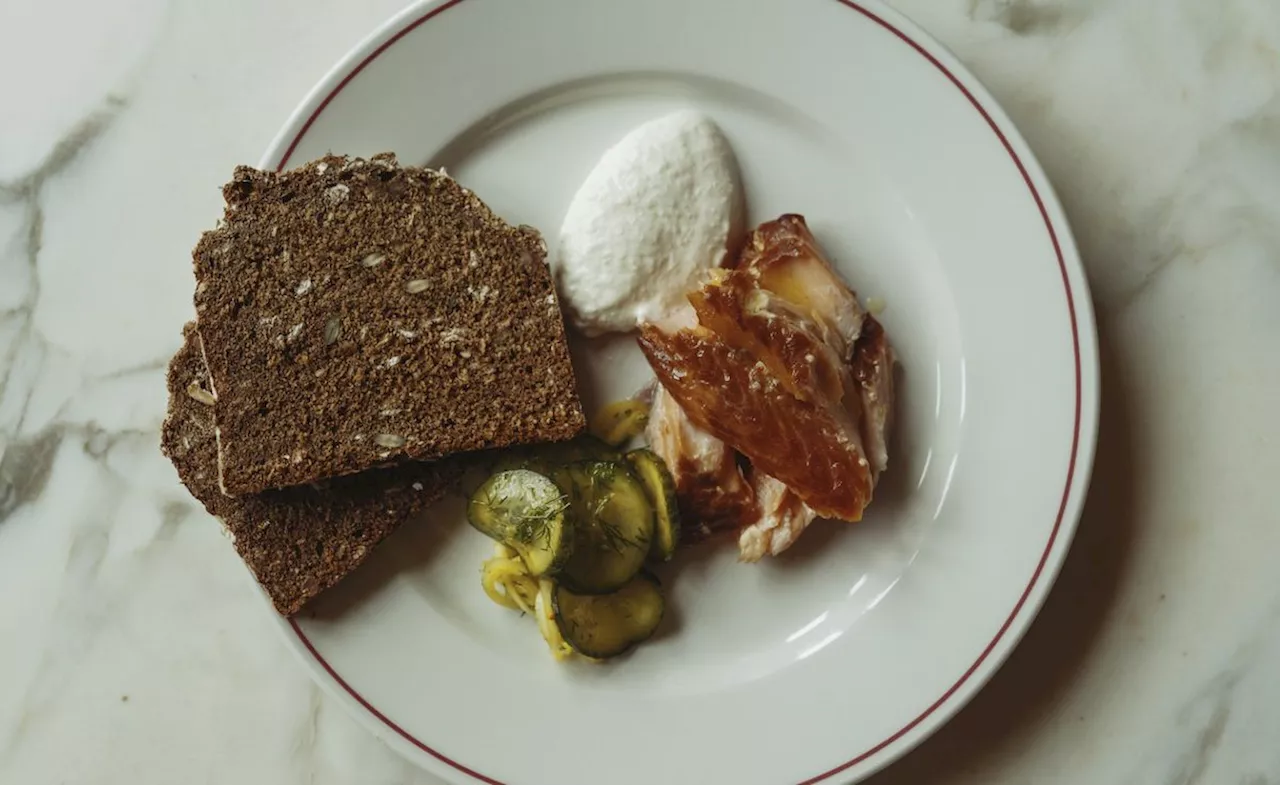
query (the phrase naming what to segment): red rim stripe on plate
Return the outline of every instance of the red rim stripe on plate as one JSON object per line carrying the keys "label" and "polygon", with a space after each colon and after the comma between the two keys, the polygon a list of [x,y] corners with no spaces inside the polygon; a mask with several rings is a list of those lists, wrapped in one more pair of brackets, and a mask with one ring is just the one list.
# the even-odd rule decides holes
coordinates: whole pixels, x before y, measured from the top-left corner
{"label": "red rim stripe on plate", "polygon": [[[1060,531],[1074,479],[1080,435],[1082,388],[1080,346],[1074,296],[1061,246],[1046,207],[1028,171],[1005,135],[981,103],[950,69],[908,35],[880,16],[850,0],[835,1],[861,14],[898,38],[927,60],[961,92],[994,132],[1026,183],[1044,222],[1054,249],[1062,278],[1071,327],[1075,369],[1075,404],[1072,442],[1064,490],[1050,536],[1030,580],[996,634],[965,672],[937,699],[906,725],[876,745],[836,767],[803,781],[797,785],[814,785],[869,759],[908,734],[942,706],[968,681],[1001,641],[1021,611],[1040,578]],[[319,652],[294,619],[289,619],[291,628],[310,654],[340,687],[377,719],[405,740],[438,760],[479,781],[493,785],[505,785],[446,756],[418,739],[377,709],[341,676]],[[283,155],[276,169],[283,170],[302,139],[329,104],[363,69],[390,47],[422,24],[463,1],[450,0],[411,22],[357,64],[328,94],[308,118]]]}

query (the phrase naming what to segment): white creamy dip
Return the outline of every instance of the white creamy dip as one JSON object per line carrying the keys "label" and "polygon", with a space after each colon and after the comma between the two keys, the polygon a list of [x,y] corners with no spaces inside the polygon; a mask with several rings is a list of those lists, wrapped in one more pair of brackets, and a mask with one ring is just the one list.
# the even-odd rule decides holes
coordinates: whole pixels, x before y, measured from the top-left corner
{"label": "white creamy dip", "polygon": [[571,201],[561,229],[555,271],[560,297],[573,323],[587,335],[633,330],[640,321],[653,319],[682,304],[703,270],[722,264],[730,240],[742,232],[742,199],[739,176],[731,148],[719,128],[705,115],[686,109],[638,126],[604,154]]}

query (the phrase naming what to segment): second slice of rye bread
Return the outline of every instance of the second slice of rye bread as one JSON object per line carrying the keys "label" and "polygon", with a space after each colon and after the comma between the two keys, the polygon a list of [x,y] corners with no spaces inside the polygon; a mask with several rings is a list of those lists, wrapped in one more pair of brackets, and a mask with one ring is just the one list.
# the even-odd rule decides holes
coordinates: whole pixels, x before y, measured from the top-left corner
{"label": "second slice of rye bread", "polygon": [[222,495],[217,482],[217,449],[214,436],[213,401],[193,324],[184,328],[184,344],[171,361],[168,372],[169,412],[162,429],[161,448],[173,463],[181,481],[210,514],[220,519],[242,558],[282,615],[295,614],[308,600],[341,580],[365,560],[372,548],[400,526],[425,510],[445,493],[463,471],[459,458],[429,463],[409,461],[388,469],[375,470],[322,483],[234,498]]}
{"label": "second slice of rye bread", "polygon": [[198,327],[214,392],[222,492],[237,495],[307,483],[405,459],[423,459],[486,448],[571,438],[585,426],[544,243],[535,230],[505,224],[480,199],[448,176],[430,170],[400,167],[390,154],[366,160],[329,156],[281,174],[240,167],[223,191],[227,206],[222,226],[203,235],[194,252]]}

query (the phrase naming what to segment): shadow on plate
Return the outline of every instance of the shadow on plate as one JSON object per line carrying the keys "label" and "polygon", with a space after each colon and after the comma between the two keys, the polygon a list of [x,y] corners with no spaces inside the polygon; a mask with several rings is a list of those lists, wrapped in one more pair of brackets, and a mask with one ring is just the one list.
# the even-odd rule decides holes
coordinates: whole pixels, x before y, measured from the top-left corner
{"label": "shadow on plate", "polygon": [[[448,551],[447,545],[456,537],[474,533],[465,523],[465,504],[470,493],[487,475],[487,458],[482,455],[454,491],[379,544],[364,563],[339,585],[321,595],[301,612],[304,619],[334,620],[364,605],[398,575],[430,570],[432,562]],[[876,490],[876,499],[863,522],[853,524],[822,519],[815,521],[792,547],[776,558],[766,558],[763,569],[802,570],[841,537],[849,536],[851,528],[894,526],[896,511],[906,505],[913,491],[911,448],[913,440],[901,423],[891,431],[889,451],[893,459]],[[736,533],[725,533],[682,549],[673,562],[652,568],[666,587],[679,580],[682,573],[697,575],[706,569],[709,558],[723,551],[737,552]],[[570,344],[574,352],[595,352],[611,356],[622,355],[633,347],[632,337],[587,339],[575,335]],[[601,368],[575,358],[588,410],[604,401],[587,400],[588,392],[608,386],[595,376]],[[680,610],[671,603],[657,637],[664,638],[677,634],[681,623]],[[905,410],[906,387],[901,364],[895,371],[896,409]]]}
{"label": "shadow on plate", "polygon": [[339,584],[320,596],[302,611],[303,618],[326,620],[337,619],[364,604],[399,574],[430,568],[431,563],[447,551],[446,546],[454,537],[465,536],[473,531],[465,522],[466,497],[456,489],[412,520],[407,522],[374,549],[365,562]]}
{"label": "shadow on plate", "polygon": [[1091,486],[1073,544],[1056,583],[1040,613],[1006,663],[968,705],[932,737],[890,767],[866,781],[872,785],[906,785],[946,782],[945,771],[960,779],[975,775],[989,764],[1022,747],[1065,694],[1090,656],[1113,606],[1116,589],[1125,570],[1134,537],[1133,512],[1139,478],[1134,469],[1134,431],[1139,423],[1124,383],[1124,370],[1100,323],[1100,359],[1103,384],[1097,452]]}

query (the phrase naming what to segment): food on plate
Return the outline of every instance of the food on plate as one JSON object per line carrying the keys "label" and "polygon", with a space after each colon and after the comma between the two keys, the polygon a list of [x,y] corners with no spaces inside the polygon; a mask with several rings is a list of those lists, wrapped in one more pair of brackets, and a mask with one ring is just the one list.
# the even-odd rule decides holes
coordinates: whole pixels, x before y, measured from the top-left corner
{"label": "food on plate", "polygon": [[560,582],[583,594],[602,594],[615,591],[628,582],[642,567],[649,554],[654,528],[653,506],[644,487],[624,463],[612,461],[586,461],[569,465],[566,470],[575,525],[573,550],[559,578]]}
{"label": "food on plate", "polygon": [[605,406],[591,418],[590,432],[605,443],[615,446],[624,444],[642,433],[648,421],[649,411],[648,405],[641,401],[633,399],[625,399]]}
{"label": "food on plate", "polygon": [[[785,215],[778,219],[761,225],[744,247],[738,266],[758,280],[761,288],[777,294],[826,328],[823,333],[826,344],[836,351],[852,368],[863,416],[858,417],[862,446],[871,463],[870,468],[874,481],[887,464],[887,438],[893,401],[893,366],[896,361],[882,326],[873,315],[860,307],[854,293],[831,268],[801,215]],[[858,404],[851,397],[846,406],[852,413],[858,410]]]}
{"label": "food on plate", "polygon": [[364,561],[373,548],[390,533],[437,501],[458,477],[462,465],[455,460],[432,462],[409,462],[321,483],[233,498],[223,495],[218,484],[213,400],[193,323],[184,327],[184,342],[168,369],[169,412],[162,429],[161,446],[174,465],[181,481],[212,516],[220,519],[235,548],[281,615],[293,615],[310,599],[342,579]]}
{"label": "food on plate", "polygon": [[553,264],[561,298],[573,323],[587,335],[634,330],[639,321],[653,319],[684,302],[684,296],[702,272],[725,261],[742,232],[743,199],[736,162],[727,140],[712,120],[699,112],[685,109],[638,126],[604,154],[569,204],[559,236],[559,252]]}
{"label": "food on plate", "polygon": [[854,377],[858,384],[863,414],[860,431],[863,437],[863,446],[871,465],[873,480],[877,480],[888,464],[888,436],[892,421],[894,394],[892,369],[896,360],[882,325],[869,313],[863,324],[862,332],[856,344],[852,364]]}
{"label": "food on plate", "polygon": [[[365,159],[327,156],[281,175],[240,167],[224,190],[227,205],[223,223],[204,235],[194,250],[197,322],[189,325],[169,369],[170,410],[162,432],[162,448],[193,495],[224,524],[238,551],[280,613],[290,615],[355,569],[383,538],[430,506],[457,482],[473,450],[501,445],[539,443],[576,437],[586,427],[542,239],[535,230],[507,225],[467,189],[441,173],[399,166],[390,154]],[[555,571],[567,557],[572,529],[543,525],[536,539],[528,526],[510,536],[517,558],[540,574]],[[492,516],[485,521],[496,531],[508,522]]]}
{"label": "food on plate", "polygon": [[553,615],[562,638],[569,647],[581,655],[596,659],[604,659],[620,655],[652,636],[659,626],[665,612],[665,600],[659,581],[649,573],[642,571],[611,594],[578,594],[561,584],[553,593]]}
{"label": "food on plate", "polygon": [[493,474],[472,496],[468,505],[468,519],[476,529],[511,548],[527,564],[529,576],[536,577],[557,573],[566,563],[574,545],[574,527],[568,515],[568,497],[551,478],[528,469],[514,469]]}
{"label": "food on plate", "polygon": [[500,543],[495,543],[494,555],[482,564],[482,587],[491,600],[502,606],[526,613],[533,613],[535,603],[541,580],[531,574],[522,557],[513,549]]}
{"label": "food on plate", "polygon": [[649,449],[641,448],[628,452],[625,456],[637,478],[643,484],[649,499],[653,506],[654,526],[650,557],[660,561],[669,561],[673,556],[680,541],[681,531],[681,519],[673,477],[662,459]]}
{"label": "food on plate", "polygon": [[[640,345],[664,388],[695,428],[741,454],[751,465],[754,519],[740,519],[742,558],[749,560],[785,549],[816,515],[848,521],[860,520],[888,455],[884,449],[892,404],[892,353],[877,321],[859,306],[855,295],[833,271],[800,215],[785,215],[754,230],[734,268],[712,271],[703,285],[688,295],[692,307],[641,325]],[[716,509],[706,504],[704,514],[692,509],[690,518],[718,517]],[[682,472],[678,463],[673,470],[679,489]],[[758,474],[777,481],[782,487],[754,476]],[[688,506],[704,507],[688,496]]]}
{"label": "food on plate", "polygon": [[680,406],[664,387],[659,386],[655,392],[646,432],[649,447],[670,470],[687,541],[702,540],[722,532],[739,530],[755,513],[754,491],[743,475],[736,452],[725,443],[693,424]]}
{"label": "food on plate", "polygon": [[240,167],[223,190],[227,205],[222,225],[204,235],[194,251],[198,329],[214,392],[220,478],[224,493],[240,495],[347,474],[406,459],[429,459],[464,451],[572,438],[585,426],[544,244],[535,229],[508,225],[467,189],[441,172],[402,166],[386,153],[367,160],[330,155],[283,174]]}
{"label": "food on plate", "polygon": [[740,559],[749,562],[758,561],[766,555],[777,555],[791,546],[800,535],[817,518],[817,513],[803,502],[801,498],[783,483],[752,466],[748,471],[748,481],[752,489],[755,504],[751,515],[742,519],[738,540]]}
{"label": "food on plate", "polygon": [[[169,370],[170,409],[161,444],[191,492],[227,528],[238,550],[281,614],[290,614],[357,567],[376,544],[459,482],[464,467],[484,463],[489,476],[468,488],[467,521],[494,544],[481,569],[481,587],[493,602],[532,616],[555,658],[610,659],[651,638],[663,619],[666,600],[660,582],[645,569],[674,559],[681,544],[733,531],[744,562],[783,552],[819,517],[859,521],[888,462],[887,433],[892,420],[894,356],[882,328],[832,268],[800,215],[784,215],[742,236],[742,193],[734,157],[722,132],[704,115],[684,110],[642,125],[605,153],[573,200],[564,221],[554,274],[538,231],[502,221],[478,197],[442,172],[400,166],[390,153],[363,159],[329,155],[282,174],[239,167],[224,192],[225,216],[194,248],[196,316]],[[659,383],[641,395],[602,407],[587,424],[569,354],[561,305],[586,335],[632,330]]]}
{"label": "food on plate", "polygon": [[645,562],[668,560],[678,546],[680,527],[673,482],[663,462],[645,448],[619,456],[602,443],[589,437],[526,451],[517,458],[504,460],[470,498],[468,517],[475,528],[496,541],[496,553],[482,564],[481,584],[486,594],[499,605],[533,615],[555,657],[562,659],[575,653],[594,660],[619,655],[652,634],[661,618],[663,601],[656,581],[643,575]]}
{"label": "food on plate", "polygon": [[788,549],[817,517],[859,521],[888,462],[887,435],[892,420],[894,356],[879,322],[859,305],[855,292],[834,272],[802,216],[789,214],[762,224],[739,242],[743,198],[733,153],[723,134],[705,115],[685,110],[640,125],[604,155],[578,191],[563,221],[554,277],[572,322],[587,335],[640,328],[639,342],[660,383],[644,416],[625,401],[603,410],[592,419],[592,432],[614,447],[633,440],[642,426],[652,454],[672,478],[677,516],[687,542],[730,531],[737,533],[740,559],[752,562]]}

